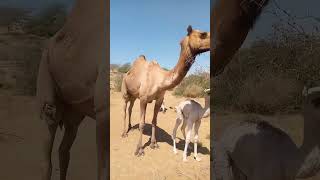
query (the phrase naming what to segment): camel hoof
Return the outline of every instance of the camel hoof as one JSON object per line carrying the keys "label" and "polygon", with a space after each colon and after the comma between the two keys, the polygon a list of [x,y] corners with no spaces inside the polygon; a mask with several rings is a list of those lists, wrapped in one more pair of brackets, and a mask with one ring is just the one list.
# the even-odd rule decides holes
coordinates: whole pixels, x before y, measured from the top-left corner
{"label": "camel hoof", "polygon": [[159,146],[157,143],[151,143],[150,146],[150,148],[154,149],[157,148],[158,150]]}
{"label": "camel hoof", "polygon": [[127,132],[129,132],[132,128],[131,124],[130,126],[129,124]]}
{"label": "camel hoof", "polygon": [[138,149],[137,149],[135,153],[135,154],[137,157],[144,156],[144,152],[142,148]]}
{"label": "camel hoof", "polygon": [[199,161],[197,162],[201,161],[201,158],[200,157],[194,157],[196,161]]}
{"label": "camel hoof", "polygon": [[124,138],[128,137],[128,133],[124,133],[120,136],[123,138]]}
{"label": "camel hoof", "polygon": [[175,154],[177,154],[179,153],[175,150],[173,150],[174,155]]}
{"label": "camel hoof", "polygon": [[183,162],[187,162],[189,161],[185,158],[183,158]]}

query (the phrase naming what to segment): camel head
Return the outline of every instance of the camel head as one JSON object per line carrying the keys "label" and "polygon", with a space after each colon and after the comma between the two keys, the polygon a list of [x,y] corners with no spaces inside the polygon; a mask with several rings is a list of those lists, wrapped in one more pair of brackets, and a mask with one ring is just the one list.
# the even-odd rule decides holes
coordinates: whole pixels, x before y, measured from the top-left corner
{"label": "camel head", "polygon": [[205,32],[198,30],[192,28],[190,24],[187,29],[187,35],[180,43],[183,48],[189,48],[189,49],[193,56],[199,55],[200,54],[204,52],[206,52],[210,50],[210,32]]}

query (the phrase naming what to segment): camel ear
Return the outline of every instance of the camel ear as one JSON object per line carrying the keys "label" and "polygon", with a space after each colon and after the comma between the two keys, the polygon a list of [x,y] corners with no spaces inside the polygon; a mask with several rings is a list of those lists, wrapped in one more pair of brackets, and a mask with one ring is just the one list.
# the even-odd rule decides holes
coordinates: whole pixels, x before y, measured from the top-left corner
{"label": "camel ear", "polygon": [[192,26],[190,24],[187,29],[188,35],[190,35],[192,31]]}

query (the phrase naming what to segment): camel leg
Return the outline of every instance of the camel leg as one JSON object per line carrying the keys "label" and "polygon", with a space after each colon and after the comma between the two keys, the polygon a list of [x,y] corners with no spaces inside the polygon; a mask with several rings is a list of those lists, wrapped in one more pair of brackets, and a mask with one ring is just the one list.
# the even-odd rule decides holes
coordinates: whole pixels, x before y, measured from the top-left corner
{"label": "camel leg", "polygon": [[184,120],[181,127],[181,129],[180,129],[185,140],[186,140],[185,130],[186,126],[186,122]]}
{"label": "camel leg", "polygon": [[187,133],[186,137],[185,146],[183,154],[183,161],[186,162],[187,160],[187,151],[190,141],[191,137],[192,127],[193,124],[191,122],[187,122]]}
{"label": "camel leg", "polygon": [[156,132],[157,120],[157,116],[158,114],[163,101],[163,98],[156,100],[154,108],[154,113],[152,121],[152,131],[151,142],[150,146],[152,149],[156,148],[160,148],[159,147],[156,141],[156,134],[155,130]]}
{"label": "camel leg", "polygon": [[41,165],[42,169],[42,180],[50,180],[51,178],[52,170],[52,166],[51,155],[56,132],[58,124],[54,124],[50,125],[47,125],[48,128],[43,136],[43,143],[42,152],[44,153],[42,157],[42,161],[43,160]]}
{"label": "camel leg", "polygon": [[142,137],[145,124],[145,118],[147,105],[147,101],[143,99],[140,99],[140,123],[139,125],[140,135],[137,146],[135,153],[136,156],[140,156],[145,154],[144,153],[142,145]]}
{"label": "camel leg", "polygon": [[194,131],[194,157],[197,161],[201,161],[201,159],[202,158],[198,157],[197,150],[198,136],[198,132],[201,122],[201,120],[199,120],[195,122]]}
{"label": "camel leg", "polygon": [[129,120],[127,133],[128,132],[129,132],[132,127],[131,123],[131,119],[132,111],[134,105],[135,99],[131,99],[133,100],[130,100],[130,103],[128,111],[129,118],[128,116]]}
{"label": "camel leg", "polygon": [[40,162],[41,170],[41,180],[50,180],[52,172],[52,165],[51,156],[53,144],[59,120],[57,117],[57,100],[55,96],[55,84],[49,71],[48,64],[48,51],[46,48],[43,52],[40,64],[39,69],[37,80],[37,92],[36,96],[37,104],[37,110],[39,121],[41,124],[41,130],[44,134],[39,137],[41,140],[41,164]]}
{"label": "camel leg", "polygon": [[[183,120],[183,123],[181,127],[181,131],[185,140],[186,140],[186,136],[185,132],[186,124],[185,120]],[[188,146],[188,149],[192,148]]]}
{"label": "camel leg", "polygon": [[104,63],[100,63],[104,66],[100,66],[101,69],[96,82],[94,101],[95,107],[94,107],[96,122],[96,134],[97,156],[97,180],[107,180],[110,175],[109,172],[109,164],[107,159],[109,150],[109,145],[108,143],[110,131],[109,117],[108,119],[109,110],[108,106],[109,98],[108,89],[108,79],[106,79],[107,75],[107,68],[104,60]]}
{"label": "camel leg", "polygon": [[174,127],[172,135],[173,145],[173,150],[174,154],[177,154],[176,145],[176,140],[175,142],[176,134],[177,130],[179,125],[180,125],[182,121],[181,118],[177,117],[179,118],[176,118],[176,122]]}
{"label": "camel leg", "polygon": [[76,113],[67,113],[69,114],[65,114],[63,121],[65,122],[69,122],[64,124],[65,130],[62,142],[61,143],[59,149],[59,156],[60,174],[60,180],[66,180],[67,173],[70,157],[70,150],[74,141],[76,137],[79,125],[83,119],[85,117]]}
{"label": "camel leg", "polygon": [[123,137],[121,138],[124,138],[128,136],[127,134],[126,123],[126,116],[127,112],[126,114],[127,108],[128,100],[124,100],[125,102],[124,101],[123,112],[123,132],[121,136]]}

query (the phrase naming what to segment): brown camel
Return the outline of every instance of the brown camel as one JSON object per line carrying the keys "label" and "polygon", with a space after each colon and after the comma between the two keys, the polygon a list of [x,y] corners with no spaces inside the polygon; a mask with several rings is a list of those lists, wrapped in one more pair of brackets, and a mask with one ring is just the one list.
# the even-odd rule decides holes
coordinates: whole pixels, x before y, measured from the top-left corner
{"label": "brown camel", "polygon": [[121,91],[123,95],[124,105],[123,109],[124,113],[124,129],[122,137],[126,137],[128,131],[126,125],[126,116],[127,104],[130,100],[130,105],[128,110],[129,114],[129,130],[131,127],[131,117],[132,109],[135,99],[140,98],[140,123],[139,125],[140,135],[135,155],[139,156],[144,154],[142,144],[142,135],[145,123],[146,108],[148,103],[150,103],[155,100],[154,112],[152,122],[152,130],[151,143],[150,147],[153,149],[158,146],[156,142],[155,132],[157,121],[157,116],[164,98],[166,90],[171,89],[179,84],[186,75],[188,71],[194,62],[197,55],[210,50],[210,33],[197,30],[193,30],[191,26],[188,26],[187,31],[187,35],[180,43],[181,47],[180,56],[177,65],[172,70],[168,71],[162,69],[156,61],[147,62],[144,55],[139,56],[134,62],[130,70],[124,76],[122,83]]}
{"label": "brown camel", "polygon": [[109,53],[107,45],[108,21],[106,12],[109,7],[109,3],[104,0],[77,0],[65,24],[60,31],[55,34],[48,42],[48,44],[44,51],[40,65],[37,83],[37,100],[40,122],[43,126],[45,134],[40,137],[43,143],[41,159],[42,180],[50,180],[52,172],[51,153],[56,131],[58,125],[65,128],[63,139],[59,148],[60,174],[60,179],[65,180],[66,178],[70,155],[70,149],[76,137],[78,128],[84,117],[88,116],[96,120],[96,132],[98,172],[98,180],[106,180],[108,176],[109,166],[107,162],[107,150],[108,130],[109,124],[107,120],[108,109],[107,106],[108,99],[107,92],[108,77],[106,72]]}
{"label": "brown camel", "polygon": [[211,53],[212,63],[212,67],[211,76],[216,76],[223,72],[224,68],[230,61],[234,55],[241,46],[247,36],[249,30],[253,28],[255,23],[257,19],[261,14],[262,9],[268,4],[269,0],[216,0],[213,11],[211,11],[211,19],[210,28],[214,35],[212,41],[213,39],[213,44]]}

